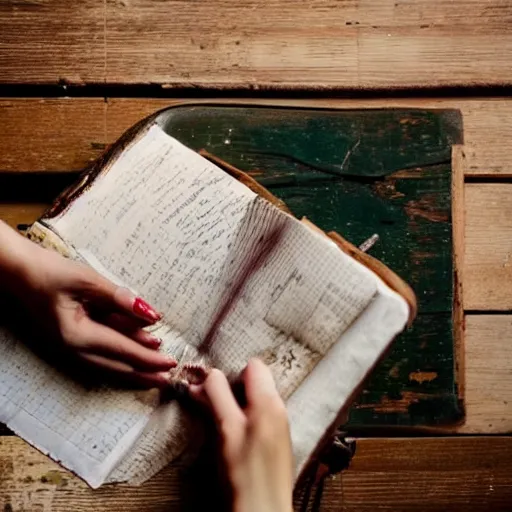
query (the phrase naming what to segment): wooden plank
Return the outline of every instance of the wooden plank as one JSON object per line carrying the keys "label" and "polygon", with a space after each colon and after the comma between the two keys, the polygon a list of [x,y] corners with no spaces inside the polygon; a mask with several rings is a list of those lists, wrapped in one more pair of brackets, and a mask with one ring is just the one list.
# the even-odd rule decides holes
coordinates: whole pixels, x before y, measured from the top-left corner
{"label": "wooden plank", "polygon": [[10,204],[8,203],[0,203],[0,220],[2,220],[14,228],[20,224],[29,224],[38,219],[48,205],[43,203],[27,203],[23,204],[15,203]]}
{"label": "wooden plank", "polygon": [[512,433],[512,345],[509,341],[512,330],[512,315],[466,315],[465,328],[465,399],[466,417],[465,424],[458,428],[458,432],[473,433]]}
{"label": "wooden plank", "polygon": [[0,3],[0,67],[2,74],[0,81],[4,83],[54,83],[71,82],[80,84],[86,82],[103,82],[105,74],[105,43],[104,39],[105,9],[104,0],[89,0],[76,3],[71,10],[68,0],[54,0],[50,3],[40,0],[7,0]]}
{"label": "wooden plank", "polygon": [[156,2],[149,0],[88,0],[81,2],[73,9],[68,9],[66,0],[53,2],[9,0],[1,3],[0,18],[2,83],[108,83],[163,84],[168,87],[289,88],[384,88],[468,85],[502,85],[512,83],[512,36],[508,24],[512,15],[512,6],[501,1],[455,0],[448,2],[441,0],[348,0],[343,2],[288,0],[240,0],[236,2],[217,0],[200,3],[188,1]]}
{"label": "wooden plank", "polygon": [[[100,155],[105,145],[113,142],[127,129],[142,118],[162,108],[177,104],[181,100],[155,99],[111,99],[106,103],[100,98],[69,98],[65,99],[0,99],[0,171],[79,171]],[[482,176],[496,175],[501,177],[512,176],[512,166],[508,144],[512,137],[512,99],[442,99],[344,100],[252,100],[253,104],[257,104],[343,108],[459,108],[463,114],[464,131],[465,175]],[[239,103],[241,100],[222,100],[226,103]],[[248,99],[243,103],[251,103]]]}
{"label": "wooden plank", "polygon": [[[321,511],[372,511],[376,510],[417,511],[428,509],[432,511],[457,510],[471,511],[508,510],[512,493],[512,438],[499,437],[485,438],[464,437],[457,438],[358,439],[356,453],[349,469],[334,479],[326,481],[321,502]],[[186,480],[178,468],[167,468],[141,487],[136,487],[122,484],[106,486],[94,491],[90,489],[81,481],[16,437],[0,438],[0,502],[6,511],[37,510],[41,512],[85,512],[89,510],[111,512],[190,510],[187,506],[200,500],[204,505],[213,500],[209,492],[197,493],[199,481]],[[190,488],[195,488],[195,498],[190,495]],[[207,489],[208,483],[200,488]]]}
{"label": "wooden plank", "polygon": [[[324,496],[322,510],[327,511],[341,510],[345,512],[372,512],[376,510],[411,511],[433,511],[456,510],[472,511],[485,510],[510,510],[512,491],[512,478],[508,475],[511,465],[512,438],[422,438],[408,439],[360,440],[351,468],[331,484],[330,494]],[[332,487],[337,487],[336,493]]]}
{"label": "wooden plank", "polygon": [[464,297],[463,292],[465,287],[464,270],[465,234],[464,167],[465,157],[462,145],[452,147],[452,187],[451,191],[452,209],[453,262],[454,262],[453,280],[454,294],[453,317],[454,355],[455,356],[454,367],[458,396],[461,402],[465,403],[465,355],[464,332]]}
{"label": "wooden plank", "polygon": [[[338,2],[319,0],[305,3],[299,0],[255,1],[230,2],[226,0],[216,0],[200,6],[191,2],[174,2],[173,16],[168,16],[168,6],[145,0],[109,3],[106,40],[107,62],[106,81],[116,83],[163,83],[169,87],[184,86],[290,88],[387,88],[510,83],[512,74],[508,65],[512,51],[512,38],[503,19],[510,15],[510,8],[495,0],[483,6],[474,0],[457,0],[448,4],[442,0],[416,0],[405,2],[393,0],[373,0]],[[172,44],[161,43],[172,39]]]}
{"label": "wooden plank", "polygon": [[86,166],[100,155],[105,147],[106,103],[101,99],[75,99],[69,100],[55,99],[0,100],[0,171],[62,171],[77,170]]}
{"label": "wooden plank", "polygon": [[475,310],[487,309],[508,311],[512,308],[512,184],[508,183],[468,183],[465,188],[466,208],[466,230],[465,275],[464,305],[466,309]]}

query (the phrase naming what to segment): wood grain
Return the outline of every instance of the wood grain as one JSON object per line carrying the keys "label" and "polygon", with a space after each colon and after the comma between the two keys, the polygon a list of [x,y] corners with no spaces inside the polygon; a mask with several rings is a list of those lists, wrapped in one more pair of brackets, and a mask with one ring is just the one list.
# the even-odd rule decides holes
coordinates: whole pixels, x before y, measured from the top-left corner
{"label": "wood grain", "polygon": [[0,203],[0,220],[2,220],[14,228],[19,224],[28,224],[32,223],[39,218],[44,211],[49,205],[44,203],[23,203],[25,204],[14,203],[10,204],[6,203]]}
{"label": "wood grain", "polygon": [[0,171],[74,171],[85,167],[100,155],[105,148],[106,104],[102,99],[30,99],[24,100],[8,99],[0,100]]}
{"label": "wood grain", "polygon": [[468,183],[465,188],[466,226],[465,276],[464,303],[466,309],[477,310],[485,309],[507,311],[512,310],[512,183]]}
{"label": "wood grain", "polygon": [[417,0],[403,2],[392,0],[375,0],[335,2],[328,0],[315,0],[305,3],[299,0],[249,1],[233,2],[218,0],[202,4],[191,2],[174,2],[173,16],[169,16],[169,6],[145,0],[112,2],[107,12],[106,63],[107,83],[163,83],[170,87],[185,86],[285,88],[331,88],[418,87],[463,84],[509,83],[512,75],[507,64],[512,50],[512,39],[505,20],[511,16],[511,10],[496,0],[483,5],[476,1],[458,0],[452,2]]}
{"label": "wood grain", "polygon": [[509,510],[512,491],[510,478],[507,474],[510,467],[511,438],[470,438],[392,439],[375,440],[371,439],[358,441],[356,455],[349,470],[333,482],[324,497],[322,510],[327,511],[362,512],[380,510],[404,511]]}
{"label": "wood grain", "polygon": [[[372,511],[376,510],[417,511],[428,509],[435,512],[449,510],[479,511],[490,510],[497,511],[508,510],[512,493],[512,438],[499,437],[489,438],[456,438],[358,439],[356,453],[349,469],[326,483],[321,502],[321,511]],[[159,512],[187,509],[187,484],[181,471],[176,468],[167,468],[143,486],[111,485],[92,491],[81,481],[16,437],[0,438],[0,502],[5,510],[16,512],[26,511],[53,512],[85,512],[91,510],[97,512],[136,511]],[[196,493],[200,482],[194,481]],[[203,496],[203,503],[207,503],[209,496]]]}
{"label": "wood grain", "polygon": [[464,340],[464,289],[465,285],[464,272],[465,235],[464,168],[465,156],[462,145],[453,146],[452,155],[452,185],[451,192],[453,251],[453,285],[454,289],[453,302],[453,328],[455,365],[455,375],[459,399],[465,403],[465,360],[466,354]]}
{"label": "wood grain", "polygon": [[0,81],[4,83],[61,83],[70,82],[80,84],[87,82],[104,82],[105,72],[105,4],[104,0],[87,0],[74,3],[71,9],[68,0],[53,0],[49,2],[42,0],[7,0],[0,3],[0,67],[2,71]]}
{"label": "wood grain", "polygon": [[512,315],[471,315],[467,314],[465,321],[465,396],[466,418],[465,424],[458,428],[458,432],[473,433],[512,433],[512,345],[509,341],[512,330]]}
{"label": "wood grain", "polygon": [[71,10],[65,0],[48,3],[41,0],[10,0],[1,3],[0,18],[2,83],[109,83],[163,84],[168,87],[291,88],[384,88],[511,84],[512,36],[510,29],[512,6],[502,1],[454,0],[450,2],[439,0],[347,0],[340,2],[329,0],[241,0],[234,2],[228,0],[155,2],[151,0],[84,0]]}
{"label": "wood grain", "polygon": [[[82,169],[101,154],[105,145],[114,142],[123,132],[145,116],[165,107],[178,104],[181,100],[155,99],[110,99],[106,102],[98,98],[70,98],[66,99],[0,99],[0,171],[76,171]],[[508,141],[512,140],[512,99],[465,99],[319,100],[252,100],[243,102],[257,104],[343,108],[379,108],[402,107],[425,108],[459,108],[463,114],[464,132],[465,175],[512,177],[512,168]],[[239,103],[241,100],[222,100],[226,103]],[[193,103],[202,102],[196,99]]]}

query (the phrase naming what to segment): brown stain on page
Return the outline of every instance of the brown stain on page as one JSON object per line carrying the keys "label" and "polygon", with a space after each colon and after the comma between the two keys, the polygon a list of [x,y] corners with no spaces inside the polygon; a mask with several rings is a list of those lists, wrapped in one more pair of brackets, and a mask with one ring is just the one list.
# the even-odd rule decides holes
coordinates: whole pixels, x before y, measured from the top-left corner
{"label": "brown stain on page", "polygon": [[259,242],[251,258],[247,260],[240,272],[240,276],[228,292],[221,307],[219,309],[204,339],[198,348],[199,353],[208,353],[212,346],[220,326],[234,305],[240,297],[247,282],[252,275],[259,270],[282,239],[286,229],[286,224],[282,223],[275,227],[265,236]]}

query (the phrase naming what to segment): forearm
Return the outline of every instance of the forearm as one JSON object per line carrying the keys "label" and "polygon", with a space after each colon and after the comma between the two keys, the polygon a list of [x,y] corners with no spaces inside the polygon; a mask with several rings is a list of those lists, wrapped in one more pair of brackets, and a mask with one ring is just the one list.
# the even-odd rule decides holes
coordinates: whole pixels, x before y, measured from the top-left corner
{"label": "forearm", "polygon": [[20,285],[24,282],[27,271],[29,256],[33,250],[38,248],[33,243],[23,237],[1,220],[0,222],[0,292],[15,292]]}

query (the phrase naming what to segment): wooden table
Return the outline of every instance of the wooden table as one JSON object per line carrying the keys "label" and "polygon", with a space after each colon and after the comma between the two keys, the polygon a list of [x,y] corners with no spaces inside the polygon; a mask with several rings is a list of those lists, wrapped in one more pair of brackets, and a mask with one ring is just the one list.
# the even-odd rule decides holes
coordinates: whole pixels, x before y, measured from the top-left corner
{"label": "wooden table", "polygon": [[[464,123],[463,171],[465,175],[464,196],[464,250],[462,255],[466,418],[464,424],[438,432],[436,436],[360,438],[350,469],[326,483],[320,510],[366,511],[372,510],[512,510],[512,368],[512,168],[512,102],[505,87],[512,83],[512,1],[434,0],[310,0],[168,1],[132,0],[34,1],[5,1],[0,3],[0,217],[13,225],[33,221],[70,176],[100,155],[105,146],[143,116],[185,97],[281,97],[290,105],[317,105],[347,108],[404,106],[461,109]],[[143,487],[113,486],[95,492],[14,436],[0,436],[0,503],[5,511],[165,511],[183,506],[180,481],[176,469],[167,469]]]}

